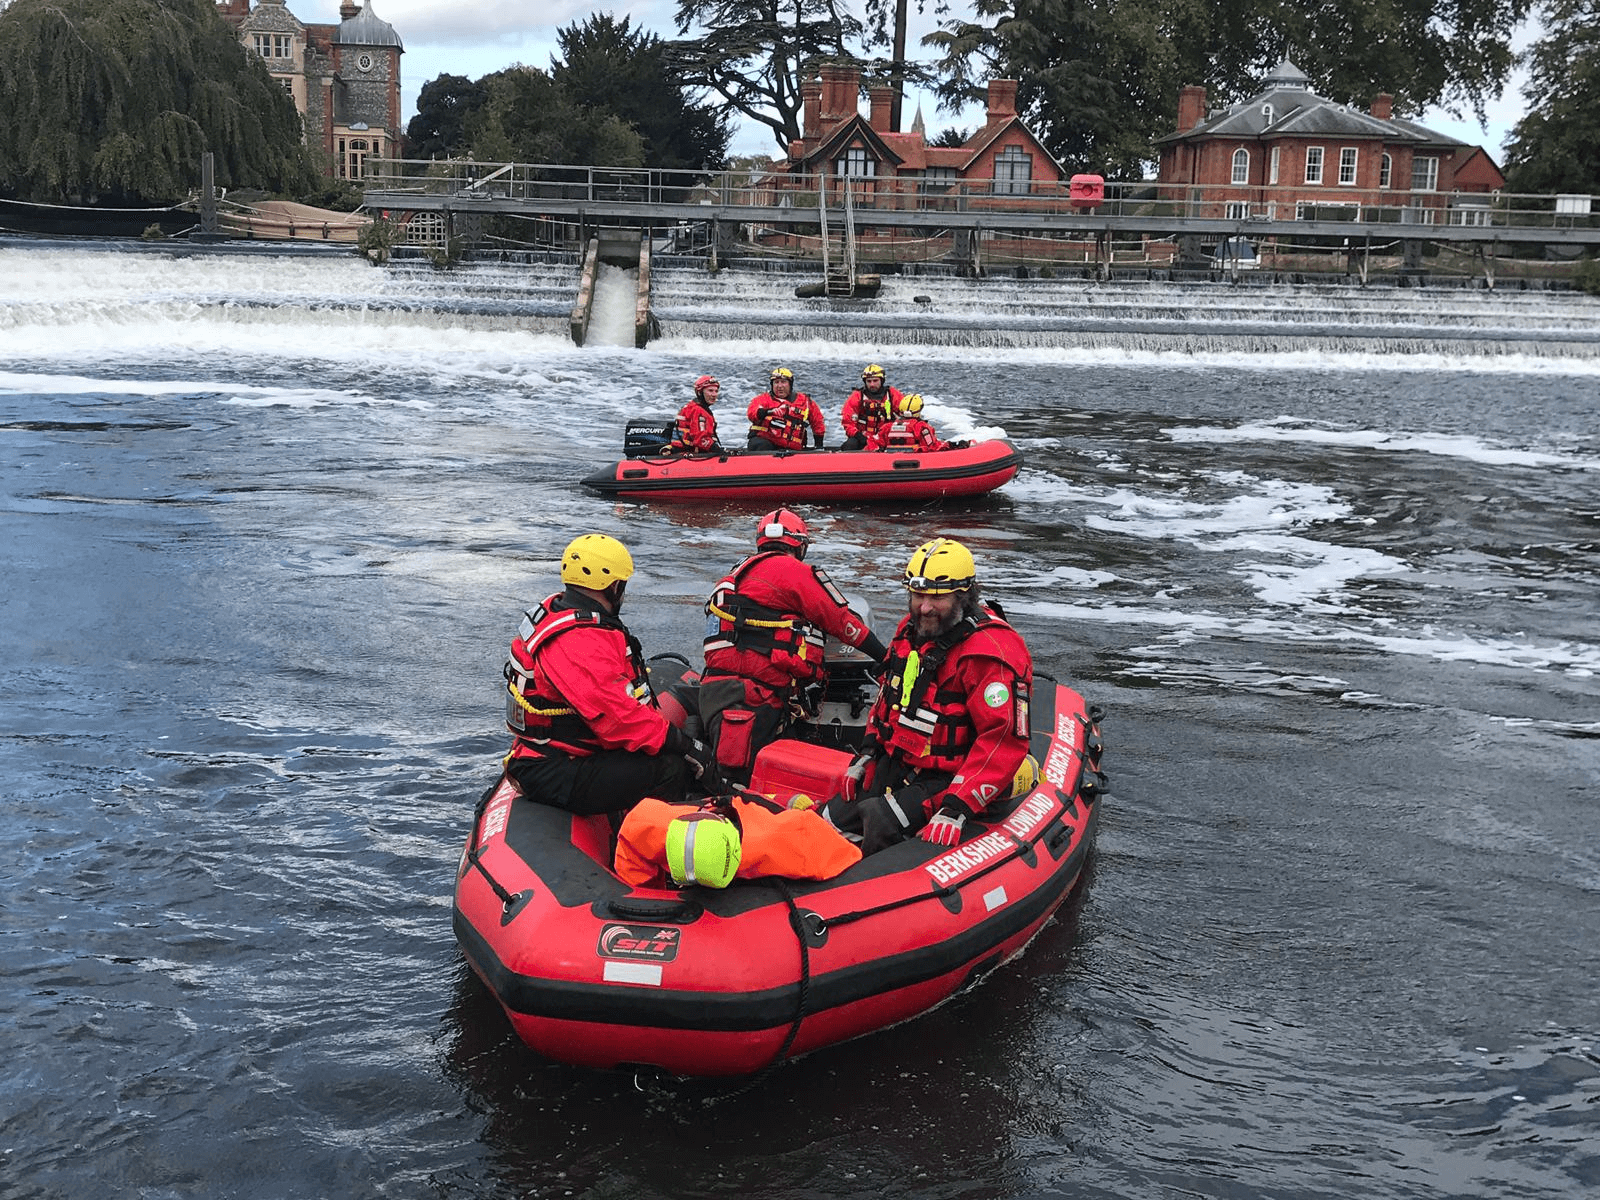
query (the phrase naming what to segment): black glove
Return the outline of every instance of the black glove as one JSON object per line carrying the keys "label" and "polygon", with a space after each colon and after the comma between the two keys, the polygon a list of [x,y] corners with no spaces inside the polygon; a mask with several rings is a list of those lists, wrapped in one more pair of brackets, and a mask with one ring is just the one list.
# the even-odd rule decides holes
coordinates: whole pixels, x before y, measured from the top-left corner
{"label": "black glove", "polygon": [[890,792],[865,797],[858,802],[862,832],[861,850],[864,855],[869,855],[900,842],[904,837],[911,822]]}
{"label": "black glove", "polygon": [[870,657],[876,664],[882,665],[888,657],[888,650],[875,633],[869,631],[868,635],[859,648],[864,653]]}
{"label": "black glove", "polygon": [[722,774],[714,753],[708,745],[686,735],[676,727],[671,727],[663,744],[663,752],[679,754],[688,766],[695,780],[699,782],[700,788],[710,795],[728,794],[732,790]]}

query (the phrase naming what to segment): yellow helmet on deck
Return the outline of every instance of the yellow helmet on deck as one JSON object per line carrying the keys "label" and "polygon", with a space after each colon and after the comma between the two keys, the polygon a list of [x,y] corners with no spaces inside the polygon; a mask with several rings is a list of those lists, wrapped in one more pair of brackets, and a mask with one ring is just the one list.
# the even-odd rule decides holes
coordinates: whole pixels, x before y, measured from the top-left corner
{"label": "yellow helmet on deck", "polygon": [[905,586],[909,591],[924,594],[938,594],[969,590],[975,583],[975,562],[970,552],[959,542],[946,538],[936,538],[920,546],[913,552],[905,571]]}
{"label": "yellow helmet on deck", "polygon": [[563,584],[590,588],[603,591],[614,583],[627,581],[635,570],[630,554],[620,541],[606,535],[584,534],[569,543],[562,556],[561,580]]}
{"label": "yellow helmet on deck", "polygon": [[916,393],[912,393],[903,397],[899,406],[900,414],[907,416],[920,416],[924,405],[922,396]]}
{"label": "yellow helmet on deck", "polygon": [[713,888],[725,888],[735,877],[742,858],[742,843],[739,830],[730,819],[717,813],[698,810],[678,817],[669,824],[666,835],[666,856],[668,870],[673,882],[681,886],[693,884]]}

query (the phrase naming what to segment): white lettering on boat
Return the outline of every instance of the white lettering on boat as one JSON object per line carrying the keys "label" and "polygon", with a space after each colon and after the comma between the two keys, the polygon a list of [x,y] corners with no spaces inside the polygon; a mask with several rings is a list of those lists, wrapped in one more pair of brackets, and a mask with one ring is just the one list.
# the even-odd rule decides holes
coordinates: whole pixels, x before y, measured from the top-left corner
{"label": "white lettering on boat", "polygon": [[1054,745],[1047,757],[1043,769],[1044,778],[1058,788],[1065,790],[1068,785],[1068,777],[1073,759],[1073,752],[1058,745]]}
{"label": "white lettering on boat", "polygon": [[1057,713],[1056,725],[1055,742],[1070,749],[1075,748],[1077,743],[1078,723],[1074,714],[1070,713]]}
{"label": "white lettering on boat", "polygon": [[1019,840],[1026,840],[1055,807],[1055,801],[1049,796],[1033,794],[1004,822],[1004,828]]}
{"label": "white lettering on boat", "polygon": [[492,798],[483,818],[481,841],[485,841],[503,834],[508,820],[511,803],[516,794],[515,788],[506,780],[500,786]]}
{"label": "white lettering on boat", "polygon": [[924,869],[940,884],[944,884],[1012,849],[1016,845],[1011,838],[1000,832],[991,832],[927,864]]}

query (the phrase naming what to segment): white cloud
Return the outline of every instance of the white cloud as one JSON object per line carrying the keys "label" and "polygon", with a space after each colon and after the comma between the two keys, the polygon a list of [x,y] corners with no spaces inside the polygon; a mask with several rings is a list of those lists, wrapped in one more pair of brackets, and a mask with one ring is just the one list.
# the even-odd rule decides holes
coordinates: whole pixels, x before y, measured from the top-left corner
{"label": "white cloud", "polygon": [[[597,4],[590,0],[371,0],[374,13],[394,26],[410,54],[413,45],[473,45],[486,42],[517,45],[531,39],[554,42],[554,32],[594,13],[607,12],[618,18],[631,17],[633,28],[643,28],[663,37],[672,36],[672,17],[676,7],[672,0],[635,0],[629,3]],[[289,7],[304,23],[337,22],[340,0],[288,0]]]}

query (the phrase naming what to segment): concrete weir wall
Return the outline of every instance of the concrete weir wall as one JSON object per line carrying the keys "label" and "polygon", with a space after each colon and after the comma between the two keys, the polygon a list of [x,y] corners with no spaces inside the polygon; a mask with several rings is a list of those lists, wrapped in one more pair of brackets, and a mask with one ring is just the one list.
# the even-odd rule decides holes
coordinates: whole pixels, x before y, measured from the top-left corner
{"label": "concrete weir wall", "polygon": [[582,346],[586,339],[593,308],[597,273],[601,262],[638,271],[634,323],[634,345],[642,349],[659,328],[650,310],[650,244],[638,230],[607,230],[590,239],[584,256],[577,295],[570,319],[571,334],[575,345]]}

